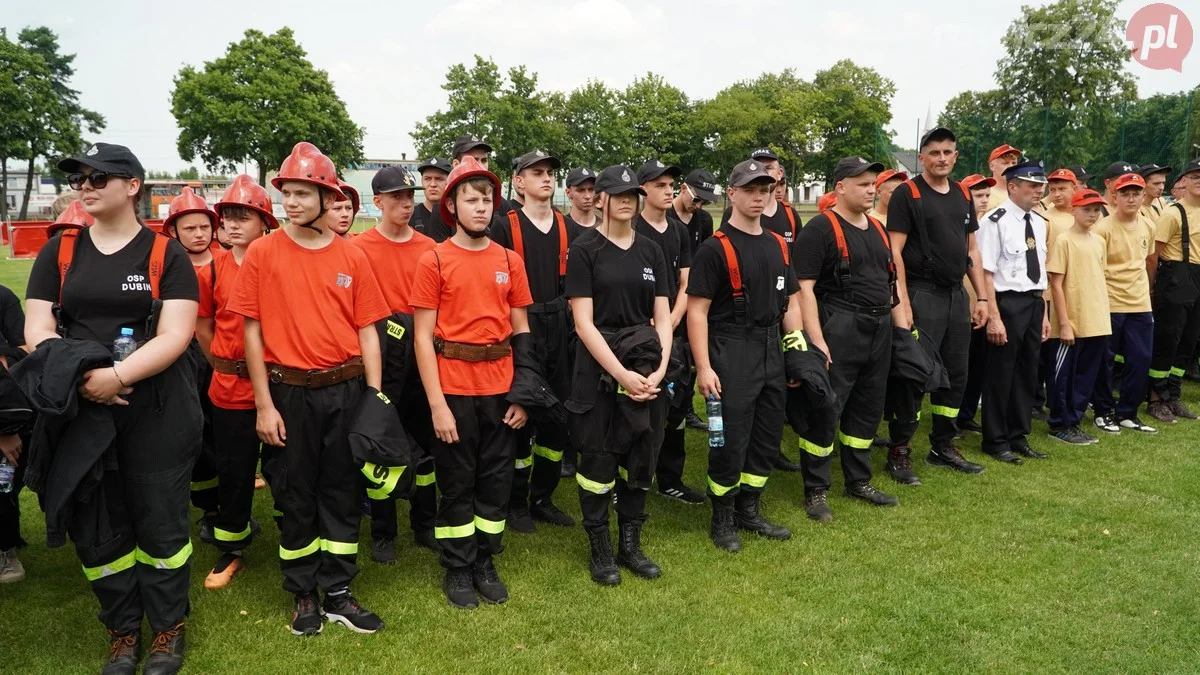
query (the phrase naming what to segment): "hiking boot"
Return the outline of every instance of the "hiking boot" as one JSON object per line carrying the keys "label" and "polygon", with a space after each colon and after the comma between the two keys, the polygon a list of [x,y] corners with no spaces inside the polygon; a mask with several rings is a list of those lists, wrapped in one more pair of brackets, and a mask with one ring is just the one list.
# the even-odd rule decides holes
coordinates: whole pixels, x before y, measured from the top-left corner
{"label": "hiking boot", "polygon": [[589,568],[592,580],[596,583],[606,586],[615,586],[621,584],[621,576],[615,562],[609,531],[606,526],[603,530],[587,530],[590,548],[590,559]]}
{"label": "hiking boot", "polygon": [[372,634],[384,628],[384,623],[377,615],[363,607],[352,595],[348,588],[338,593],[327,593],[322,608],[322,612],[328,621],[342,625],[356,633],[367,634]]}
{"label": "hiking boot", "polygon": [[712,501],[712,515],[710,527],[710,537],[717,547],[731,553],[738,553],[741,549],[740,540],[737,533],[736,519],[733,505],[729,501],[720,500],[714,497]]}
{"label": "hiking boot", "polygon": [[872,439],[872,447],[887,448],[891,446],[891,438],[882,436],[877,436]]}
{"label": "hiking boot", "polygon": [[1152,434],[1157,433],[1157,429],[1145,424],[1135,415],[1133,417],[1122,419],[1118,422],[1119,426],[1124,429],[1129,429],[1143,433]]}
{"label": "hiking boot", "polygon": [[318,607],[318,600],[316,592],[294,595],[294,611],[291,626],[291,632],[298,636],[310,636],[320,634],[323,629],[324,619]]}
{"label": "hiking boot", "polygon": [[418,546],[423,547],[435,552],[440,552],[440,546],[432,529],[427,529],[423,530],[414,530],[413,535],[414,543]]}
{"label": "hiking boot", "polygon": [[754,532],[768,538],[782,541],[790,539],[792,534],[788,528],[772,523],[764,518],[761,513],[762,492],[751,492],[744,489],[735,496],[735,518],[738,529]]}
{"label": "hiking boot", "polygon": [[198,532],[198,538],[203,542],[207,544],[214,544],[215,540],[214,527],[213,520],[219,515],[215,513],[206,513],[197,520]]}
{"label": "hiking boot", "polygon": [[818,522],[832,522],[834,519],[832,511],[828,504],[827,495],[827,490],[823,489],[815,489],[805,495],[805,509],[807,514],[810,519]]}
{"label": "hiking boot", "polygon": [[1095,444],[1099,440],[1087,434],[1086,434],[1077,426],[1069,426],[1050,430],[1049,435],[1055,439],[1068,444],[1081,446]]}
{"label": "hiking boot", "polygon": [[246,564],[243,556],[231,553],[224,553],[219,558],[205,580],[204,585],[206,589],[213,590],[225,587],[232,581],[233,577],[242,571]]}
{"label": "hiking boot", "polygon": [[572,478],[576,475],[577,469],[575,464],[563,461],[561,468],[560,477],[563,478]]}
{"label": "hiking boot", "polygon": [[694,430],[703,431],[708,431],[708,423],[701,419],[695,411],[689,411],[685,417],[686,428]]}
{"label": "hiking boot", "polygon": [[450,604],[457,608],[464,609],[475,609],[478,605],[474,587],[471,568],[464,568],[447,569],[444,580],[443,589],[445,595]]}
{"label": "hiking boot", "polygon": [[1169,403],[1162,400],[1148,402],[1147,409],[1147,413],[1153,418],[1160,422],[1170,424],[1176,423],[1177,419]]}
{"label": "hiking boot", "polygon": [[929,465],[950,468],[963,473],[972,474],[979,474],[985,471],[984,466],[967,461],[951,441],[933,445],[926,461]]}
{"label": "hiking boot", "polygon": [[180,622],[173,628],[156,633],[146,662],[143,668],[143,675],[173,675],[181,669],[186,648],[185,632],[184,623]]}
{"label": "hiking boot", "polygon": [[134,675],[140,658],[140,629],[126,633],[120,633],[110,629],[110,652],[101,675]]}
{"label": "hiking boot", "polygon": [[491,556],[475,563],[472,569],[472,579],[474,588],[486,603],[493,604],[502,604],[509,599],[508,590],[500,578]]}
{"label": "hiking boot", "polygon": [[17,555],[16,546],[6,551],[0,551],[0,584],[15,583],[24,580],[26,574],[22,564]]}
{"label": "hiking boot", "polygon": [[387,539],[379,538],[381,539],[374,539],[371,546],[371,558],[377,563],[385,565],[394,565],[397,561],[397,555],[395,541],[389,538]]}
{"label": "hiking boot", "polygon": [[1200,362],[1194,362],[1186,369],[1183,378],[1190,381],[1200,381]]}
{"label": "hiking boot", "polygon": [[895,481],[901,484],[911,486],[918,486],[922,484],[912,467],[911,460],[911,449],[906,444],[889,448],[888,453],[888,459],[885,465],[885,469]]}
{"label": "hiking boot", "polygon": [[548,498],[531,505],[530,512],[532,519],[538,521],[561,527],[571,527],[575,525],[575,520],[569,515],[562,511]]}
{"label": "hiking boot", "polygon": [[790,460],[781,450],[772,460],[772,464],[775,469],[786,472],[800,472],[802,469],[801,463]]}
{"label": "hiking boot", "polygon": [[525,534],[536,532],[536,528],[529,509],[523,506],[510,506],[507,517],[507,527],[517,532]]}
{"label": "hiking boot", "polygon": [[1179,399],[1175,399],[1168,402],[1172,413],[1178,418],[1193,420],[1198,419],[1198,415],[1192,411]]}
{"label": "hiking boot", "polygon": [[862,500],[878,506],[898,506],[899,502],[898,498],[879,491],[867,480],[848,483],[845,488],[847,496]]}
{"label": "hiking boot", "polygon": [[705,500],[703,495],[682,483],[676,485],[664,486],[660,485],[658,492],[661,496],[676,500],[689,505],[698,505],[703,504]]}
{"label": "hiking boot", "polygon": [[1095,426],[1099,429],[1107,433],[1114,434],[1120,434],[1121,428],[1117,423],[1115,417],[1111,414],[1108,415],[1095,415],[1093,421]]}
{"label": "hiking boot", "polygon": [[619,548],[616,561],[619,566],[627,568],[636,575],[645,579],[653,580],[661,576],[661,568],[646,556],[641,548],[640,536],[642,527],[641,523],[619,523]]}

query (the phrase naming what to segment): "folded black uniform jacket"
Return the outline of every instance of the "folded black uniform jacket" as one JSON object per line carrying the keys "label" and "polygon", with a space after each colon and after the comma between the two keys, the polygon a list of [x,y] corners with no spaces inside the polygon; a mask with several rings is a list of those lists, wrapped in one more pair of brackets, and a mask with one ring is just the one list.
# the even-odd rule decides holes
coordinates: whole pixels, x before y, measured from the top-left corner
{"label": "folded black uniform jacket", "polygon": [[531,332],[513,335],[510,341],[512,351],[514,370],[513,379],[506,399],[509,403],[522,405],[535,424],[563,425],[567,419],[567,413],[562,403],[554,393],[546,377],[543,364],[537,359]]}
{"label": "folded black uniform jacket", "polygon": [[920,339],[918,331],[912,331],[899,327],[893,327],[892,341],[893,347],[890,377],[906,381],[921,391],[927,393],[949,390],[950,385],[947,373],[934,340]]}
{"label": "folded black uniform jacket", "polygon": [[19,433],[27,429],[34,420],[34,412],[30,404],[12,376],[7,370],[0,368],[0,435],[10,435]]}
{"label": "folded black uniform jacket", "polygon": [[414,472],[410,469],[416,446],[415,439],[404,429],[398,412],[388,397],[377,389],[367,388],[348,426],[348,439],[352,456],[367,478],[369,490],[380,491],[381,496],[407,497],[411,493],[414,481]]}
{"label": "folded black uniform jacket", "polygon": [[827,355],[818,348],[810,344],[806,334],[800,331],[802,337],[798,345],[784,350],[785,369],[788,379],[800,383],[800,387],[788,388],[785,410],[788,422],[795,433],[818,445],[824,447],[832,444],[837,422],[838,400],[830,381],[826,367]]}

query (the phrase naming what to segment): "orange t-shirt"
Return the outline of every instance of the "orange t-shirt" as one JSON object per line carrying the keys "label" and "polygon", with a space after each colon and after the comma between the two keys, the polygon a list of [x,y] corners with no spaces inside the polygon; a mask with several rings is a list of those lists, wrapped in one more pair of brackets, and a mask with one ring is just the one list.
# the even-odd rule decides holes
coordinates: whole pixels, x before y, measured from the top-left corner
{"label": "orange t-shirt", "polygon": [[[200,288],[198,317],[214,318],[214,334],[210,349],[213,356],[236,361],[245,359],[244,326],[244,317],[228,310],[227,306],[234,291],[236,278],[240,268],[231,252],[223,252],[214,256],[214,263],[197,268]],[[226,410],[246,410],[255,408],[253,389],[250,379],[214,371],[208,394],[213,404]],[[214,270],[216,278],[214,285],[213,278]]]}
{"label": "orange t-shirt", "polygon": [[[510,309],[526,307],[533,303],[522,258],[492,241],[486,249],[469,252],[448,239],[420,257],[410,299],[412,307],[438,310],[434,336],[448,341],[482,345],[495,344],[509,337],[512,332]],[[438,360],[441,388],[445,394],[468,396],[486,396],[507,393],[511,387],[513,368],[511,356],[492,361],[471,362],[439,356]]]}
{"label": "orange t-shirt", "polygon": [[420,259],[425,252],[434,249],[437,244],[430,238],[414,230],[411,238],[405,242],[395,242],[384,237],[377,228],[373,228],[350,240],[352,244],[363,250],[367,257],[389,307],[394,312],[409,314],[413,313],[410,298],[415,273]]}
{"label": "orange t-shirt", "polygon": [[322,249],[307,249],[298,244],[283,230],[251,243],[237,277],[233,295],[227,304],[227,310],[261,322],[266,362],[304,370],[321,370],[336,367],[361,354],[357,331],[391,315],[364,252],[337,236]]}

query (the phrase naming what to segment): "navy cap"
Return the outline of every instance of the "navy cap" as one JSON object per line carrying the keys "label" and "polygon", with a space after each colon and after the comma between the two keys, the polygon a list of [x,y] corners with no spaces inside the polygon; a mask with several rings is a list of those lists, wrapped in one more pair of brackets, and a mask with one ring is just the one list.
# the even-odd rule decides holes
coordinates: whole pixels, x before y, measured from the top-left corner
{"label": "navy cap", "polygon": [[597,178],[597,174],[588,168],[584,167],[578,167],[570,170],[567,175],[565,183],[566,187],[573,187],[583,183],[589,180],[595,182]]}
{"label": "navy cap", "polygon": [[728,183],[729,187],[742,187],[756,183],[772,184],[776,181],[766,170],[761,162],[756,160],[746,160],[736,165],[731,172]]}
{"label": "navy cap", "polygon": [[491,146],[474,135],[470,134],[465,134],[459,138],[455,142],[452,149],[452,158],[459,158],[464,154],[476,148],[483,147],[489,154],[493,150]]}
{"label": "navy cap", "polygon": [[885,170],[885,166],[881,163],[877,162],[871,162],[859,156],[854,156],[841,159],[837,164],[832,174],[832,181],[836,183],[846,178],[858,176],[867,172],[872,172],[879,173]]}
{"label": "navy cap", "polygon": [[432,169],[436,169],[444,172],[448,174],[452,171],[452,166],[450,161],[444,158],[436,157],[431,157],[420,164],[417,169],[419,173],[423,175],[425,171]]}
{"label": "navy cap", "polygon": [[708,202],[716,202],[716,197],[715,190],[717,186],[715,178],[712,174],[705,170],[701,169],[696,169],[688,173],[684,181],[693,191],[696,197]]}
{"label": "navy cap", "polygon": [[1033,183],[1046,184],[1048,181],[1045,171],[1043,162],[1035,159],[1028,159],[1008,168],[1003,173],[1005,180],[1011,180],[1018,179]]}
{"label": "navy cap", "polygon": [[649,159],[641,166],[637,172],[637,180],[640,185],[656,179],[663,175],[669,175],[674,178],[678,178],[682,176],[682,171],[679,167],[665,164],[657,159]]}
{"label": "navy cap", "polygon": [[80,171],[81,167],[89,167],[96,171],[100,171],[115,175],[123,175],[145,180],[145,172],[143,166],[130,149],[125,146],[100,142],[96,142],[81,155],[75,157],[65,158],[58,163],[58,168],[65,173],[71,174]]}
{"label": "navy cap", "polygon": [[539,149],[527,153],[516,158],[513,163],[513,169],[514,173],[518,173],[536,164],[543,162],[550,162],[552,170],[558,170],[561,166],[561,162],[558,158],[554,157]]}
{"label": "navy cap", "polygon": [[1118,161],[1109,165],[1104,176],[1104,180],[1114,179],[1128,173],[1138,173],[1138,167],[1126,161]]}
{"label": "navy cap", "polygon": [[597,193],[620,194],[632,191],[642,195],[646,194],[639,184],[634,182],[633,172],[625,165],[613,165],[601,171],[596,180],[595,189]]}
{"label": "navy cap", "polygon": [[957,138],[951,130],[945,127],[937,127],[928,131],[920,138],[919,151],[926,147],[929,143],[939,141],[948,140],[956,142]]}
{"label": "navy cap", "polygon": [[400,166],[396,165],[390,165],[379,170],[373,177],[371,183],[373,194],[377,195],[406,190],[422,190],[423,188],[415,181],[410,173]]}
{"label": "navy cap", "polygon": [[756,149],[751,152],[748,159],[762,160],[766,159],[779,161],[779,156],[769,147],[764,146]]}
{"label": "navy cap", "polygon": [[1069,166],[1067,167],[1074,175],[1078,181],[1087,183],[1086,182],[1091,177],[1084,166],[1080,165],[1076,166]]}
{"label": "navy cap", "polygon": [[1154,163],[1150,163],[1139,166],[1137,170],[1138,174],[1145,178],[1157,173],[1162,173],[1169,174],[1173,168],[1169,166],[1160,166]]}

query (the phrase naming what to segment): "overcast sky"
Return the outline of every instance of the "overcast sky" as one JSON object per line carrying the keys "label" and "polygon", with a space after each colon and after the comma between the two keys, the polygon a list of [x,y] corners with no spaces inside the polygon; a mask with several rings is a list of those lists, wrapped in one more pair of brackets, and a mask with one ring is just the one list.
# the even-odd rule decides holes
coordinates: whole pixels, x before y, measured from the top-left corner
{"label": "overcast sky", "polygon": [[[169,108],[173,77],[182,66],[216,59],[250,27],[269,33],[289,25],[315,66],[328,71],[353,120],[366,127],[365,152],[368,158],[413,157],[412,126],[445,104],[444,76],[451,64],[472,62],[475,53],[494,59],[502,71],[522,63],[539,75],[542,89],[570,90],[593,78],[619,88],[650,70],[695,98],[708,98],[735,81],[792,67],[805,79],[843,57],[873,68],[896,83],[892,126],[902,147],[915,144],[916,127],[931,107],[935,117],[947,100],[962,90],[994,88],[995,63],[1004,53],[999,39],[1020,11],[1016,2],[965,3],[960,0],[931,0],[915,3],[847,0],[828,9],[789,0],[446,0],[442,2],[359,2],[355,0],[167,3],[113,0],[99,5],[6,1],[0,20],[12,39],[22,27],[45,25],[57,32],[65,52],[77,54],[74,84],[84,105],[105,115],[109,124],[99,140],[129,145],[148,169],[184,169],[176,149],[177,129]],[[1182,90],[1200,80],[1200,48],[1194,48],[1184,62],[1183,74],[1130,65],[1142,96]],[[1147,2],[1126,0],[1119,6],[1124,20]],[[1200,29],[1200,11],[1192,10],[1191,24]],[[1196,6],[1190,1],[1174,3],[1183,9]]]}

